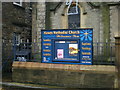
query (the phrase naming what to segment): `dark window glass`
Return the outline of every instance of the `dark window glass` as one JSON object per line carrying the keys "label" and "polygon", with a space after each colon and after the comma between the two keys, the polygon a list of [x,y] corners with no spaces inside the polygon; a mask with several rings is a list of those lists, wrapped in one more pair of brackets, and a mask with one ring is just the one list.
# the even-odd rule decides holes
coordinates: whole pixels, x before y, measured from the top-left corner
{"label": "dark window glass", "polygon": [[32,9],[32,2],[30,2],[30,9]]}
{"label": "dark window glass", "polygon": [[14,3],[20,4],[20,2],[16,2]]}
{"label": "dark window glass", "polygon": [[[71,29],[75,29],[80,28],[80,8],[78,6],[77,10],[78,8],[78,14],[76,14],[68,15],[68,28]],[[76,10],[76,6],[71,6],[68,12],[69,13],[74,13]]]}

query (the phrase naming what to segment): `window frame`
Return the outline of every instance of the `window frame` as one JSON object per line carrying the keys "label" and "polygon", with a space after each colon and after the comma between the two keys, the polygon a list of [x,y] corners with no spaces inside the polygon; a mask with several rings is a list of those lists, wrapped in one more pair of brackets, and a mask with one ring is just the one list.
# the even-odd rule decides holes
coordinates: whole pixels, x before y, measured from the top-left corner
{"label": "window frame", "polygon": [[20,4],[16,2],[13,2],[13,4],[18,6],[22,7],[22,4],[23,0],[20,0]]}
{"label": "window frame", "polygon": [[21,42],[21,34],[19,33],[14,33],[14,40],[16,41],[14,41],[17,46],[19,46]]}
{"label": "window frame", "polygon": [[[78,6],[80,5],[77,5],[78,10],[78,14],[75,14],[67,15],[68,21],[68,28],[71,29],[75,29],[75,28],[70,28],[69,25],[69,16],[71,16],[78,15],[79,17],[79,27],[76,27],[76,30],[77,29],[81,27],[81,7]],[[75,7],[77,6],[75,4],[73,4],[69,9],[70,11],[70,8]]]}
{"label": "window frame", "polygon": [[29,9],[32,10],[32,2],[30,2],[30,4]]}

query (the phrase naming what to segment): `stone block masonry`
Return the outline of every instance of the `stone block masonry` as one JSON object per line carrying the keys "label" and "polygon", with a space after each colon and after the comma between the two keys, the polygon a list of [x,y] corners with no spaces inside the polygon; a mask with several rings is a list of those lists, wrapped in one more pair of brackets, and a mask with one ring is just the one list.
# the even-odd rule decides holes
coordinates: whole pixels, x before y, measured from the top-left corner
{"label": "stone block masonry", "polygon": [[[0,2],[0,61],[2,61],[2,2]],[[0,63],[0,65],[1,65],[1,64]]]}
{"label": "stone block masonry", "polygon": [[[1,18],[2,24],[2,33],[0,31],[0,33],[3,36],[0,36],[1,37],[3,42],[2,43],[2,61],[4,64],[2,68],[4,72],[12,71],[11,70],[12,62],[14,58],[13,52],[14,54],[13,47],[14,45],[15,47],[15,43],[13,42],[17,41],[17,44],[22,41],[22,42],[31,41],[31,34],[32,36],[31,31],[32,30],[31,23],[32,25],[31,20],[32,22],[31,18],[32,10],[30,8],[30,3],[28,2],[24,2],[23,1],[22,6],[17,5],[12,2],[2,2],[2,20]],[[15,39],[16,37],[16,41]]]}
{"label": "stone block masonry", "polygon": [[92,65],[74,65],[56,64],[47,64],[43,63],[25,62],[14,62],[13,65],[13,75],[12,77],[13,81],[19,82],[23,82],[39,84],[44,84],[58,86],[66,87],[71,88],[114,88],[115,80],[115,67],[113,66],[108,66]]}
{"label": "stone block masonry", "polygon": [[45,6],[45,2],[37,2],[39,3],[34,3],[33,6],[34,7],[33,10],[32,27],[32,34],[33,32],[32,40],[34,43],[38,43],[37,44],[33,44],[33,48],[32,52],[34,56],[34,60],[35,58],[37,60],[41,58],[41,30],[44,29],[45,29],[45,10],[46,10]]}
{"label": "stone block masonry", "polygon": [[[2,66],[2,2],[0,2],[0,66]],[[0,82],[2,82],[2,68],[0,68]],[[0,84],[0,90],[2,86]]]}
{"label": "stone block masonry", "polygon": [[120,36],[116,37],[115,36],[115,40],[116,52],[116,62],[118,73],[117,71],[118,81],[118,86],[120,89]]}

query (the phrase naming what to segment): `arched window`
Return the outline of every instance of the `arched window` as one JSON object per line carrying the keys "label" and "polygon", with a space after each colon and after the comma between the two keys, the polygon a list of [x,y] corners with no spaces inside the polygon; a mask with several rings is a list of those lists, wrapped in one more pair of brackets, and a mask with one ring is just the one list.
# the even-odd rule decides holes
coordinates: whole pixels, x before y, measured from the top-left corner
{"label": "arched window", "polygon": [[[78,14],[74,14],[68,15],[68,28],[71,29],[75,29],[80,28],[80,8],[78,6]],[[76,6],[71,6],[69,9],[68,13],[72,13],[76,10]]]}

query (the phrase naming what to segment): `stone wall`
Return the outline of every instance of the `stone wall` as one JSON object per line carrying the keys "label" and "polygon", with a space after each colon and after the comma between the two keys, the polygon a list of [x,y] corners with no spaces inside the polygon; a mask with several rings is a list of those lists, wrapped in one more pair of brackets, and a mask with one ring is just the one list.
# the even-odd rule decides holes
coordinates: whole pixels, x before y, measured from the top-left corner
{"label": "stone wall", "polygon": [[[0,63],[2,61],[2,2],[0,2]],[[1,65],[2,64],[0,64],[0,65]]]}
{"label": "stone wall", "polygon": [[20,39],[24,42],[26,42],[28,38],[29,42],[31,39],[31,13],[30,4],[29,2],[25,3],[22,3],[22,6],[19,6],[12,3],[14,2],[2,2],[2,39],[3,43],[2,52],[3,56],[2,54],[3,59],[2,57],[4,67],[8,66],[8,68],[12,66],[11,65],[13,58],[13,45],[14,35],[15,33],[20,35]]}
{"label": "stone wall", "polygon": [[118,8],[118,34],[120,37],[120,5]]}
{"label": "stone wall", "polygon": [[118,37],[115,37],[115,41],[116,51],[116,67],[118,72],[115,74],[117,74],[118,86],[120,89],[120,36],[116,36]]}
{"label": "stone wall", "polygon": [[[80,21],[81,25],[80,28],[93,28],[93,42],[114,42],[115,40],[114,38],[115,34],[118,34],[118,15],[118,6],[116,5],[109,5],[109,3],[102,2],[97,8],[90,5],[86,2],[79,2],[79,6],[81,10],[81,16],[80,14],[81,19]],[[38,4],[37,2],[37,7],[35,7],[33,15],[33,34],[34,40],[32,41],[40,42],[41,35],[40,34],[41,29],[68,29],[68,23],[67,8],[66,4],[64,2],[62,3],[55,2],[49,3],[45,3],[39,2]],[[40,51],[40,45],[36,45],[36,48],[39,48]],[[42,4],[42,5],[39,4],[43,3]]]}
{"label": "stone wall", "polygon": [[[2,66],[2,2],[0,0],[0,66]],[[0,82],[2,82],[2,68],[0,68]],[[2,85],[0,85],[0,90],[2,87]]]}
{"label": "stone wall", "polygon": [[32,29],[32,36],[33,34],[32,39],[33,43],[34,41],[33,46],[33,50],[32,51],[34,59],[39,60],[40,63],[41,53],[41,30],[44,29],[45,29],[45,15],[46,11],[45,13],[46,8],[45,10],[46,5],[45,7],[45,2],[39,2],[37,3],[32,4],[34,5],[33,8],[34,6],[33,11],[33,17],[32,21],[33,19],[32,26],[33,26]]}
{"label": "stone wall", "polygon": [[118,6],[111,6],[110,9],[110,27],[111,41],[114,42],[115,42],[114,36],[118,35]]}
{"label": "stone wall", "polygon": [[74,65],[56,64],[46,64],[42,63],[24,62],[14,62],[13,65],[13,69],[12,80],[16,82],[40,84],[45,85],[49,85],[65,87],[70,88],[114,88],[116,84],[115,81],[115,67],[113,66],[104,66],[96,65],[98,66],[92,65]]}
{"label": "stone wall", "polygon": [[[99,6],[100,7],[94,7],[90,5],[86,2],[79,2],[79,6],[81,10],[81,14],[80,15],[81,18],[80,23],[81,23],[80,28],[93,28],[93,42],[114,42],[115,40],[114,38],[115,34],[118,34],[118,26],[119,28],[118,21],[118,6],[116,5],[109,5],[109,3],[101,2]],[[33,48],[34,55],[33,53],[34,58],[39,60],[40,56],[40,52],[41,46],[40,42],[41,38],[40,32],[42,28],[45,29],[68,29],[68,22],[67,7],[65,3],[63,1],[62,3],[58,2],[46,3],[42,3],[42,5],[38,5],[42,2],[38,2],[40,3],[37,3],[37,7],[35,7],[33,15],[33,41],[36,41],[35,45],[32,46],[36,48]],[[104,54],[107,53],[109,54],[109,46],[106,50],[106,45],[101,43],[104,47],[104,48],[101,47],[99,48],[100,52],[98,53],[104,52]],[[96,52],[94,48],[94,55],[96,55]],[[114,54],[114,49],[113,52]],[[37,43],[39,44],[36,44]]]}
{"label": "stone wall", "polygon": [[[103,27],[101,25],[100,27],[101,21],[101,14],[100,9],[96,8],[98,9],[94,8],[94,9],[86,3],[81,2],[80,1],[79,6],[81,10],[80,19],[81,19],[80,22],[81,23],[80,28],[93,28],[94,30],[94,41],[100,41],[104,40],[102,38],[101,40],[102,34],[103,33],[101,28]],[[68,24],[67,26],[68,22],[67,9],[67,7],[65,3],[64,3],[54,12],[51,11],[50,13],[52,14],[50,14],[51,26],[52,29],[68,29]],[[86,12],[88,14],[83,14]]]}
{"label": "stone wall", "polygon": [[[93,28],[94,30],[94,42],[99,42],[114,41],[114,33],[118,33],[118,6],[111,6],[106,3],[101,3],[100,7],[98,8],[93,7],[87,3],[85,2],[81,2],[80,1],[79,6],[81,10],[81,16],[80,14],[81,19],[80,21],[81,25],[80,28]],[[65,3],[63,3],[58,6],[58,7],[54,7],[56,9],[54,10],[55,9],[50,9],[45,11],[49,12],[49,18],[46,19],[46,22],[49,22],[49,25],[45,27],[51,29],[68,29],[68,17],[66,11],[67,13],[67,7]],[[49,3],[49,6],[47,3],[46,5],[47,10],[48,9],[47,7],[53,7],[55,5],[55,3],[53,4],[54,3]],[[57,3],[56,1],[56,5],[58,5],[58,2]],[[39,6],[38,8],[40,8]],[[117,18],[114,18],[115,17]]]}

